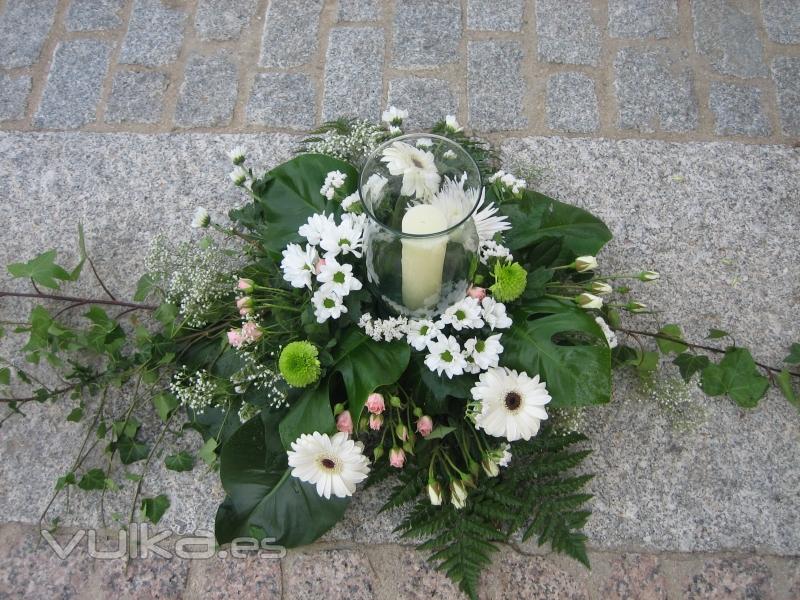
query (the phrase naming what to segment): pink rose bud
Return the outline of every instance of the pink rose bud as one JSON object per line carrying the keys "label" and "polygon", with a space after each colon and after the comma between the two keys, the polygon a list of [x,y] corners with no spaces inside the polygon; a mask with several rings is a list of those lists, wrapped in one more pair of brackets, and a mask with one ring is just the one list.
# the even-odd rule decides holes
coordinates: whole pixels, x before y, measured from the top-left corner
{"label": "pink rose bud", "polygon": [[320,258],[315,265],[315,271],[317,275],[319,275],[322,269],[326,264],[326,260],[324,258]]}
{"label": "pink rose bud", "polygon": [[392,467],[399,468],[403,468],[405,461],[405,455],[404,451],[400,448],[393,448],[390,452],[389,462]]}
{"label": "pink rose bud", "polygon": [[256,323],[251,321],[244,324],[241,330],[242,341],[250,343],[257,342],[263,335],[263,333]]}
{"label": "pink rose bud", "polygon": [[240,347],[243,341],[242,339],[241,330],[237,329],[234,329],[227,332],[227,338],[230,345],[236,348]]}
{"label": "pink rose bud", "polygon": [[385,405],[383,396],[379,393],[374,393],[369,395],[366,404],[368,411],[373,414],[381,414],[385,409]]}
{"label": "pink rose bud", "polygon": [[482,287],[474,286],[470,286],[468,290],[467,295],[472,298],[476,299],[480,301],[486,297],[486,289]]}
{"label": "pink rose bud", "polygon": [[339,432],[343,432],[349,434],[353,434],[353,423],[351,415],[348,410],[344,410],[341,414],[338,415],[336,422],[336,427]]}
{"label": "pink rose bud", "polygon": [[417,421],[416,428],[417,432],[423,437],[427,437],[431,433],[433,429],[433,422],[430,416],[424,415]]}
{"label": "pink rose bud", "polygon": [[382,415],[378,414],[371,414],[369,420],[369,426],[371,430],[376,431],[380,430],[383,424],[383,419]]}
{"label": "pink rose bud", "polygon": [[237,283],[237,289],[244,291],[246,293],[252,293],[254,286],[254,281],[251,279],[240,278]]}

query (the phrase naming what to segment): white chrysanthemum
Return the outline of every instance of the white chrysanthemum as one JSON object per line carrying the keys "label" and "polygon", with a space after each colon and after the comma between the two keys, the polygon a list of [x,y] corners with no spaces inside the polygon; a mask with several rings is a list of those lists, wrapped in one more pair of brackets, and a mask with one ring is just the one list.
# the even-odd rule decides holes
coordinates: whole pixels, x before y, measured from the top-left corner
{"label": "white chrysanthemum", "polygon": [[366,215],[356,215],[347,213],[342,216],[341,222],[336,228],[329,231],[321,238],[320,245],[325,252],[325,258],[327,259],[338,256],[340,254],[353,254],[356,258],[361,258],[361,253],[362,239]]}
{"label": "white chrysanthemum", "polygon": [[512,459],[512,454],[510,451],[511,445],[506,443],[503,447],[503,453],[501,459],[497,463],[499,467],[508,467]]}
{"label": "white chrysanthemum", "polygon": [[365,200],[373,204],[377,204],[388,181],[387,178],[377,173],[375,173],[369,176],[367,181],[363,186],[362,190]]}
{"label": "white chrysanthemum", "polygon": [[595,320],[602,330],[608,344],[609,348],[613,349],[618,346],[618,341],[616,335],[610,328],[606,321],[602,317],[598,316],[594,318]]}
{"label": "white chrysanthemum", "polygon": [[480,329],[484,324],[480,302],[476,299],[471,297],[466,297],[455,304],[447,308],[439,321],[439,326],[451,325],[455,330],[459,331],[463,329]]}
{"label": "white chrysanthemum", "polygon": [[312,246],[306,246],[305,250],[298,244],[290,243],[282,253],[283,257],[281,264],[281,268],[283,272],[283,278],[287,281],[294,287],[298,288],[307,287],[311,290],[312,277],[318,257],[316,249]]}
{"label": "white chrysanthemum", "polygon": [[312,302],[316,319],[319,324],[323,323],[329,319],[337,319],[344,313],[348,312],[347,308],[343,303],[343,297],[338,293],[328,284],[324,284],[312,295]]}
{"label": "white chrysanthemum", "polygon": [[244,162],[246,155],[244,148],[240,146],[233,147],[233,149],[229,151],[229,157],[234,165],[240,165]]}
{"label": "white chrysanthemum", "polygon": [[357,205],[360,205],[361,201],[360,196],[358,192],[354,192],[343,199],[341,203],[341,208],[345,211],[350,213],[351,209],[355,210]]}
{"label": "white chrysanthemum", "polygon": [[389,126],[397,126],[401,125],[404,119],[408,118],[408,112],[404,110],[399,109],[394,106],[390,106],[390,108],[382,113],[381,120]]}
{"label": "white chrysanthemum", "polygon": [[439,192],[431,199],[430,203],[438,208],[445,215],[449,227],[453,227],[462,221],[475,206],[475,211],[472,216],[481,244],[493,239],[496,234],[511,229],[506,216],[497,216],[498,208],[492,203],[486,204],[485,197],[481,197],[480,189],[475,188],[463,189],[466,182],[466,175],[459,180],[446,179]]}
{"label": "white chrysanthemum", "polygon": [[512,174],[501,170],[489,177],[488,181],[491,183],[499,182],[507,189],[512,192],[512,194],[517,195],[528,186],[525,180],[516,177]]}
{"label": "white chrysanthemum", "polygon": [[479,371],[497,367],[499,363],[499,359],[500,355],[503,351],[503,347],[500,342],[501,334],[495,334],[483,340],[476,338],[471,338],[466,341],[464,346],[466,359],[477,367]]}
{"label": "white chrysanthemum", "polygon": [[444,152],[442,156],[444,159],[451,160],[455,158],[456,158],[456,153],[454,152],[450,149],[449,149]]}
{"label": "white chrysanthemum", "polygon": [[429,369],[436,372],[440,376],[443,372],[450,378],[463,373],[467,363],[460,346],[457,340],[452,336],[446,337],[440,334],[437,339],[431,342],[428,347],[430,353],[426,357],[424,362]]}
{"label": "white chrysanthemum", "polygon": [[232,180],[234,184],[238,186],[242,186],[245,182],[247,178],[247,171],[240,166],[236,166],[229,174],[230,179]]}
{"label": "white chrysanthemum", "polygon": [[458,122],[454,115],[447,115],[445,118],[445,124],[448,130],[452,132],[459,132],[463,129]]}
{"label": "white chrysanthemum", "polygon": [[340,432],[331,437],[315,431],[313,434],[303,434],[291,444],[291,450],[287,451],[289,465],[292,469],[291,474],[302,481],[315,485],[317,493],[328,500],[333,495],[340,498],[352,496],[358,484],[368,477],[369,469],[369,461],[363,453],[363,447],[350,439],[346,433]]}
{"label": "white chrysanthemum", "polygon": [[191,228],[205,228],[209,226],[210,222],[210,216],[207,210],[203,207],[196,207],[191,224]]}
{"label": "white chrysanthemum", "polygon": [[415,350],[420,351],[424,350],[432,340],[433,340],[441,333],[434,322],[429,320],[413,320],[408,323],[408,329],[407,338],[408,342]]}
{"label": "white chrysanthemum", "polygon": [[527,375],[504,367],[490,369],[480,375],[478,381],[471,391],[472,396],[479,406],[475,416],[476,428],[484,430],[487,434],[497,437],[503,437],[510,441],[522,439],[527,441],[538,433],[541,421],[549,418],[544,407],[551,399],[544,382],[540,382],[538,374],[532,378]]}
{"label": "white chrysanthemum", "polygon": [[505,329],[510,327],[513,323],[512,319],[506,315],[506,308],[504,304],[497,301],[489,296],[485,296],[481,302],[482,308],[482,317],[492,330],[497,329]]}
{"label": "white chrysanthemum", "polygon": [[437,192],[441,179],[435,164],[434,157],[431,152],[422,150],[403,142],[398,141],[383,150],[381,161],[385,163],[391,175],[396,176],[402,176],[401,195],[423,199],[429,199]]}
{"label": "white chrysanthemum", "polygon": [[416,140],[416,146],[419,148],[429,148],[433,146],[433,143],[431,139],[426,137],[421,137]]}
{"label": "white chrysanthemum", "polygon": [[511,228],[506,216],[497,216],[498,209],[494,203],[485,204],[485,199],[482,199],[473,216],[473,217],[481,244],[487,242],[493,239],[495,235]]}
{"label": "white chrysanthemum", "polygon": [[492,240],[489,240],[482,243],[479,248],[479,256],[480,260],[483,264],[487,264],[490,258],[496,258],[503,259],[508,262],[513,261],[513,257],[509,249],[502,245]]}
{"label": "white chrysanthemum", "polygon": [[320,194],[329,200],[333,199],[336,189],[337,189],[343,186],[347,175],[339,171],[331,171],[326,176],[326,178],[320,190]]}
{"label": "white chrysanthemum", "polygon": [[362,283],[352,275],[353,266],[349,264],[340,264],[333,256],[325,260],[317,276],[318,282],[329,285],[331,289],[343,297],[347,295],[352,291],[357,291],[362,289]]}
{"label": "white chrysanthemum", "polygon": [[333,215],[315,213],[307,219],[307,223],[301,226],[298,231],[298,234],[304,237],[311,244],[316,246],[320,244],[322,238],[336,230],[336,224]]}

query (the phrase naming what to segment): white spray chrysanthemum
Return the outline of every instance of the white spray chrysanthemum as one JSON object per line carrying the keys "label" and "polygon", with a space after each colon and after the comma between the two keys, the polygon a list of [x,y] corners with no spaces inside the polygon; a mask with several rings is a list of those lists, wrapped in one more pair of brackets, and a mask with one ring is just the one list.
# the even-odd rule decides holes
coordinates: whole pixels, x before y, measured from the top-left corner
{"label": "white spray chrysanthemum", "polygon": [[420,149],[403,142],[398,141],[383,150],[381,160],[387,167],[392,176],[402,176],[401,194],[410,197],[415,197],[419,199],[429,199],[437,192],[441,179],[435,164],[434,156],[431,152]]}
{"label": "white spray chrysanthemum", "polygon": [[329,499],[332,495],[341,498],[352,496],[357,484],[365,480],[369,473],[369,461],[363,453],[361,446],[349,438],[348,434],[341,432],[331,436],[317,432],[311,434],[303,434],[291,445],[291,449],[287,453],[292,476],[315,486],[319,496]]}
{"label": "white spray chrysanthemum", "polygon": [[311,289],[312,285],[312,275],[315,271],[315,267],[318,257],[316,249],[308,244],[304,250],[299,244],[290,243],[282,253],[283,258],[280,266],[283,272],[283,278],[296,288],[301,288],[306,287]]}
{"label": "white spray chrysanthemum", "polygon": [[191,228],[207,228],[210,224],[210,216],[207,210],[203,207],[196,207],[191,224]]}

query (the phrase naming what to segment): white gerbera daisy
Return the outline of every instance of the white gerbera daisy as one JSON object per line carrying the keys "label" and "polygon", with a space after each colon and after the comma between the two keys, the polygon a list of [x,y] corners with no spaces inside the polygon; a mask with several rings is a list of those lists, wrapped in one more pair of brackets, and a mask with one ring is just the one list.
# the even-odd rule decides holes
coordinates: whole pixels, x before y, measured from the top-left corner
{"label": "white gerbera daisy", "polygon": [[338,256],[340,254],[353,254],[356,258],[361,258],[361,253],[362,239],[366,215],[355,215],[351,213],[347,213],[342,216],[341,223],[335,228],[327,232],[320,241],[320,245],[325,252],[325,258],[327,259]]}
{"label": "white gerbera daisy", "polygon": [[362,188],[364,199],[372,204],[377,204],[388,181],[387,178],[377,173],[373,173],[368,179]]}
{"label": "white gerbera daisy", "polygon": [[500,354],[503,352],[503,347],[500,342],[501,334],[495,334],[485,339],[471,338],[465,342],[465,354],[467,361],[472,363],[477,366],[479,370],[485,370],[498,366]]}
{"label": "white gerbera daisy", "polygon": [[513,323],[512,319],[507,316],[505,305],[495,300],[489,296],[485,296],[481,302],[482,308],[482,317],[492,330],[497,329],[505,329],[510,327]]}
{"label": "white gerbera daisy", "polygon": [[319,288],[312,296],[312,301],[317,322],[321,324],[331,318],[335,320],[348,311],[347,307],[343,303],[343,299],[341,295],[332,288],[331,284],[327,283]]}
{"label": "white gerbera daisy", "polygon": [[396,176],[402,176],[401,195],[423,199],[430,199],[438,189],[441,179],[435,164],[433,153],[415,147],[403,142],[397,141],[384,149],[381,161],[385,163],[391,175]]}
{"label": "white gerbera daisy", "polygon": [[544,407],[551,399],[544,382],[540,382],[538,374],[532,378],[527,375],[504,367],[490,369],[479,376],[479,380],[471,390],[472,397],[478,404],[475,419],[476,428],[484,430],[487,434],[497,437],[504,437],[509,441],[528,440],[539,432],[540,421],[549,418]]}
{"label": "white gerbera daisy", "polygon": [[298,234],[306,238],[309,243],[313,245],[319,245],[323,237],[335,231],[337,227],[333,215],[327,215],[324,213],[316,213],[308,218],[307,223],[299,228]]}
{"label": "white gerbera daisy", "polygon": [[353,266],[349,264],[341,264],[333,257],[325,260],[317,277],[318,282],[329,285],[331,290],[336,292],[343,297],[347,295],[352,291],[356,291],[362,289],[362,283],[352,275]]}
{"label": "white gerbera daisy", "polygon": [[368,477],[369,469],[369,461],[363,453],[363,447],[349,438],[347,433],[340,432],[331,437],[315,431],[313,434],[303,434],[291,444],[291,450],[287,451],[289,465],[292,469],[291,474],[302,481],[315,485],[317,493],[322,497],[330,499],[331,495],[341,498],[352,496],[358,484]]}
{"label": "white gerbera daisy", "polygon": [[480,303],[477,299],[470,297],[466,297],[455,304],[447,308],[439,321],[439,326],[451,325],[455,330],[459,331],[463,329],[478,329],[484,326],[484,322],[481,316],[482,312]]}
{"label": "white gerbera daisy", "polygon": [[281,264],[281,268],[283,272],[283,278],[287,281],[294,287],[298,288],[307,287],[311,290],[312,280],[312,274],[315,270],[315,265],[318,259],[318,255],[316,249],[312,246],[307,245],[305,250],[298,244],[290,243],[282,253],[283,257]]}
{"label": "white gerbera daisy", "polygon": [[618,341],[616,335],[610,328],[606,321],[602,317],[598,316],[594,318],[595,320],[602,330],[607,342],[610,349],[614,348],[618,345]]}
{"label": "white gerbera daisy", "polygon": [[191,228],[205,228],[209,226],[210,222],[210,216],[207,210],[203,207],[196,207],[191,224]]}
{"label": "white gerbera daisy", "polygon": [[467,364],[458,342],[453,336],[447,337],[443,335],[439,335],[437,339],[431,342],[428,347],[429,353],[426,357],[424,362],[431,371],[435,371],[439,376],[444,372],[450,379],[454,376],[463,374],[465,368]]}
{"label": "white gerbera daisy", "polygon": [[427,320],[413,320],[408,323],[408,329],[407,336],[408,342],[415,350],[420,351],[424,350],[432,340],[434,340],[440,333],[439,329],[433,321]]}

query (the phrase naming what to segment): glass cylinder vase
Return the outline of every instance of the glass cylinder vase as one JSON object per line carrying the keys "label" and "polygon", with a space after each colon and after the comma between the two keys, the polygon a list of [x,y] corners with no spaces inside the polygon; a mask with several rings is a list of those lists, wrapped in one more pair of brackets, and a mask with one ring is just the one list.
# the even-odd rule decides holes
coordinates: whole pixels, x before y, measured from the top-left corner
{"label": "glass cylinder vase", "polygon": [[430,318],[465,296],[478,259],[478,234],[472,217],[481,201],[482,189],[481,174],[475,162],[462,146],[444,137],[428,134],[411,134],[393,138],[375,149],[366,161],[359,184],[360,197],[367,216],[364,244],[368,283],[374,294],[395,313],[414,318]]}

